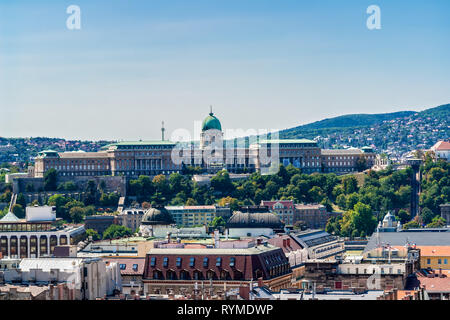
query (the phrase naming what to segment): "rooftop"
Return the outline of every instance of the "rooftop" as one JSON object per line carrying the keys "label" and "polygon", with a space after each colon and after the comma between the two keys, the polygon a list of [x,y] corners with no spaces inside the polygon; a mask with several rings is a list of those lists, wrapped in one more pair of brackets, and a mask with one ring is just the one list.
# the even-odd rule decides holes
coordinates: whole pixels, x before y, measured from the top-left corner
{"label": "rooftop", "polygon": [[[444,230],[443,232],[427,231],[425,228],[424,231],[408,232],[382,232],[378,233],[379,241],[380,244],[395,246],[404,246],[408,243],[412,245],[421,246],[450,246],[450,232]],[[375,232],[371,236],[367,245],[364,251],[369,251],[379,246],[378,245],[377,233]]]}
{"label": "rooftop", "polygon": [[267,139],[263,140],[260,140],[259,143],[262,144],[317,144],[317,142],[313,140],[305,139]]}
{"label": "rooftop", "polygon": [[279,248],[268,244],[266,245],[261,245],[247,248],[239,249],[233,248],[229,249],[219,248],[160,248],[153,248],[149,250],[148,254],[151,255],[159,254],[174,255],[231,255],[237,256],[240,255],[254,255],[266,252],[272,251],[279,250]]}

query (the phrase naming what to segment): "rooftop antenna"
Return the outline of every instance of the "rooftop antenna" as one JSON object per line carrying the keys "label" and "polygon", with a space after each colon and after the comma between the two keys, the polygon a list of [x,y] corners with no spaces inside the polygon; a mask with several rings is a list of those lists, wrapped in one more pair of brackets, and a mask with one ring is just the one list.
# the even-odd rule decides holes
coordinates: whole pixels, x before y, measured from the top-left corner
{"label": "rooftop antenna", "polygon": [[164,121],[162,121],[161,134],[162,132],[162,141],[166,140],[165,139],[164,135],[165,131],[164,125]]}

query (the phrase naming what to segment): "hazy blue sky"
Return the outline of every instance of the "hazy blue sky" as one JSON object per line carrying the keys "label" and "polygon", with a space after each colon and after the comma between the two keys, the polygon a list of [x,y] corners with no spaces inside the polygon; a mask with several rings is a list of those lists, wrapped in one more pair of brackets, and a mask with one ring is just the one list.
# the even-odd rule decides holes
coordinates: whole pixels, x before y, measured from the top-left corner
{"label": "hazy blue sky", "polygon": [[[168,135],[176,128],[193,129],[193,123],[204,118],[212,105],[224,128],[287,128],[333,116],[351,113],[374,113],[422,109],[450,102],[450,1],[407,1],[391,0],[385,1],[215,0],[138,0],[99,1],[95,0],[43,1],[0,0],[0,136],[13,137],[46,136],[79,139],[156,139],[160,137],[160,121],[165,120]],[[67,30],[66,25],[66,8],[73,3],[81,8],[81,30]],[[373,4],[380,6],[382,30],[371,30],[366,27],[367,7]]]}

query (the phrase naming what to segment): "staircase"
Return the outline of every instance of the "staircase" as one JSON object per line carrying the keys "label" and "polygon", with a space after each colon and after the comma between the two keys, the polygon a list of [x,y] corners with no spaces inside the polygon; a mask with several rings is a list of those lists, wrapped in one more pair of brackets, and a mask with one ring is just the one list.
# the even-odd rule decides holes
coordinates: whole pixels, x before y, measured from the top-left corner
{"label": "staircase", "polygon": [[16,204],[17,197],[17,194],[12,194],[9,208],[9,212],[13,212],[12,211],[13,206]]}

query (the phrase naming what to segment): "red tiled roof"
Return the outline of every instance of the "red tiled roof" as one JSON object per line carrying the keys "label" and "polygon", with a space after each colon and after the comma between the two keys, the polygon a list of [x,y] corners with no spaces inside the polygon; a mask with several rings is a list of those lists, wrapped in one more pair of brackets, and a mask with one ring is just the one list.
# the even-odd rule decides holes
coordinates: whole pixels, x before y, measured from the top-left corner
{"label": "red tiled roof", "polygon": [[450,150],[450,142],[448,141],[438,141],[432,148],[432,150],[440,151],[449,150]]}
{"label": "red tiled roof", "polygon": [[421,253],[420,254],[422,257],[425,256],[441,257],[446,256],[444,257],[450,256],[450,246],[417,246],[416,248],[420,249]]}
{"label": "red tiled roof", "polygon": [[438,277],[430,278],[422,276],[419,276],[418,279],[420,281],[420,285],[421,287],[425,287],[426,291],[431,292],[450,292],[450,278],[448,277],[441,277],[443,278]]}
{"label": "red tiled roof", "polygon": [[280,203],[284,206],[288,208],[293,208],[294,204],[295,203],[291,200],[287,200],[271,201],[264,201],[264,200],[260,203],[264,206],[268,206],[272,208],[276,203]]}
{"label": "red tiled roof", "polygon": [[[282,249],[284,253],[288,253],[294,251],[303,249],[293,238],[288,235],[279,235],[275,237],[267,240],[268,242],[269,243],[273,245]],[[287,240],[290,239],[289,242],[289,246],[287,246],[286,240]]]}

